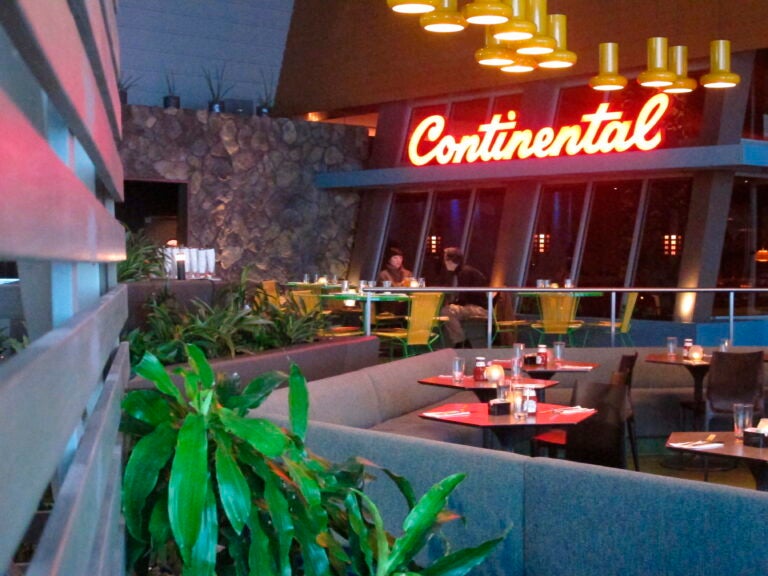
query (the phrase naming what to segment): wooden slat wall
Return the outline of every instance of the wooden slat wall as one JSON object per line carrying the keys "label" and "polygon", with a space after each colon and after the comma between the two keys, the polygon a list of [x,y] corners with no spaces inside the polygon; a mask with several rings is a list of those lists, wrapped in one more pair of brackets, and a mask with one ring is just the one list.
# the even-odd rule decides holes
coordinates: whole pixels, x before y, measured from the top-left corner
{"label": "wooden slat wall", "polygon": [[0,260],[19,262],[20,283],[0,294],[0,318],[16,318],[25,311],[28,324],[38,310],[54,310],[53,323],[33,332],[30,346],[0,364],[0,486],[0,575],[7,569],[49,483],[55,485],[53,510],[26,574],[80,574],[112,576],[124,573],[124,542],[120,515],[121,457],[118,429],[122,391],[129,374],[127,345],[118,346],[119,335],[127,317],[127,293],[124,286],[115,286],[115,263],[125,255],[123,227],[112,217],[111,201],[122,199],[123,173],[117,147],[121,122],[115,82],[119,68],[114,0],[16,0],[0,3],[0,33],[4,44],[12,43],[11,72],[0,78]]}

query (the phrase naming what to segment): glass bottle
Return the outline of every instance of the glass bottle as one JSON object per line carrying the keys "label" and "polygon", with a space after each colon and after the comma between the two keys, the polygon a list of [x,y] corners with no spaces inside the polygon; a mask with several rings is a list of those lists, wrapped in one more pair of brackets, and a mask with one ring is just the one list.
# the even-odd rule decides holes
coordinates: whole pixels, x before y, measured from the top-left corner
{"label": "glass bottle", "polygon": [[486,363],[485,357],[475,357],[475,364],[473,372],[473,377],[475,381],[485,381],[486,379],[485,373]]}

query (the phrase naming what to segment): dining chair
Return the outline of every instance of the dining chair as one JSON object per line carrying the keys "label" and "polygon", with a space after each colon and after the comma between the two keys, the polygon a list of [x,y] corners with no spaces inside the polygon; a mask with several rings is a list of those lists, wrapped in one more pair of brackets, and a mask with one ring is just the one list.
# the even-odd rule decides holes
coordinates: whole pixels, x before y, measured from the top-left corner
{"label": "dining chair", "polygon": [[372,333],[385,340],[389,344],[390,357],[394,357],[394,348],[399,344],[402,349],[403,356],[410,356],[415,355],[417,349],[422,348],[432,352],[432,345],[440,336],[438,329],[439,315],[444,294],[437,292],[419,292],[411,294],[410,308],[406,326],[402,328],[389,328],[376,330]]}
{"label": "dining chair", "polygon": [[765,414],[764,403],[764,351],[742,353],[714,351],[712,355],[705,390],[705,430],[709,430],[712,421],[716,419],[724,419],[732,421],[734,403],[745,403],[754,405],[754,416],[761,416]]}
{"label": "dining chair", "polygon": [[583,326],[583,322],[575,319],[579,298],[569,293],[539,294],[539,301],[541,317],[539,322],[532,323],[531,327],[539,333],[538,343],[546,343],[546,336],[556,336],[560,338],[568,338],[569,345],[573,346],[573,333]]}
{"label": "dining chair", "polygon": [[323,308],[322,301],[319,294],[312,290],[293,290],[290,293],[298,302],[303,313],[307,314],[319,309],[326,318],[326,325],[317,331],[316,336],[322,338],[359,336],[364,333],[362,327],[342,324],[332,322],[332,311]]}
{"label": "dining chair", "polygon": [[625,412],[624,417],[626,424],[626,429],[630,444],[635,470],[639,472],[639,459],[638,446],[636,432],[636,426],[634,406],[632,398],[632,385],[633,373],[638,357],[638,351],[633,354],[625,354],[621,356],[618,367],[617,372],[625,374],[626,396]]}
{"label": "dining chair", "polygon": [[[531,440],[531,455],[540,456],[545,448],[549,457],[558,457],[566,449],[568,432],[560,428],[554,428],[536,435]],[[596,408],[600,398],[600,389],[592,386],[588,383],[580,385],[578,380],[574,385],[569,406],[580,406],[586,408]],[[629,375],[628,371],[616,371],[611,374],[610,384],[619,387],[626,388]],[[624,416],[628,411],[625,405]],[[637,460],[634,464],[637,468]],[[624,393],[626,398],[628,393]]]}
{"label": "dining chair", "polygon": [[[620,321],[616,326],[616,334],[621,345],[627,347],[635,346],[630,334],[631,326],[631,320],[638,298],[638,292],[628,292],[620,314]],[[585,322],[584,327],[584,344],[586,347],[589,336],[596,331],[602,334],[610,334],[612,325],[610,320],[603,321]]]}
{"label": "dining chair", "polygon": [[262,289],[269,303],[279,308],[284,304],[281,300],[282,297],[280,293],[278,282],[275,280],[264,280],[261,284]]}
{"label": "dining chair", "polygon": [[589,396],[596,413],[578,425],[571,428],[567,435],[565,454],[566,460],[611,467],[626,468],[625,432],[624,415],[626,403],[626,385],[618,385],[611,383],[587,383],[585,394]]}
{"label": "dining chair", "polygon": [[[524,319],[516,318],[514,310],[513,299],[506,293],[499,293],[494,304],[493,311],[493,321],[494,327],[493,340],[493,344],[510,345],[518,341],[520,334],[520,329],[526,327],[530,327],[530,321]],[[529,333],[529,344],[534,345]],[[511,335],[508,340],[505,335]]]}

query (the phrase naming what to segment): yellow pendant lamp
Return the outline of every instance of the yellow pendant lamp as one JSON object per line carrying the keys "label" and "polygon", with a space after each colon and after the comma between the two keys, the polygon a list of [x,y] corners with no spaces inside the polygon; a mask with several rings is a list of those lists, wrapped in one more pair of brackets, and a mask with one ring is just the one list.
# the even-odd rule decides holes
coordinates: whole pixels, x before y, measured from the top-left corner
{"label": "yellow pendant lamp", "polygon": [[687,57],[687,46],[674,46],[669,49],[669,62],[670,68],[676,75],[675,79],[670,86],[663,88],[663,92],[671,94],[689,93],[697,87],[697,81],[687,76],[688,72]]}
{"label": "yellow pendant lamp", "polygon": [[648,39],[647,44],[647,69],[638,75],[637,82],[644,87],[654,87],[656,88],[670,86],[676,78],[676,74],[667,69],[667,60],[668,54],[667,39],[663,37],[653,37]]}
{"label": "yellow pendant lamp", "polygon": [[518,54],[534,56],[539,56],[553,52],[557,45],[555,39],[548,35],[548,27],[547,4],[546,0],[529,0],[529,15],[531,19],[536,26],[538,32],[531,38],[523,42],[517,49]]}
{"label": "yellow pendant lamp", "polygon": [[571,67],[577,62],[577,55],[573,52],[567,49],[566,15],[562,14],[554,14],[549,16],[549,29],[552,36],[556,42],[556,48],[553,52],[541,56],[538,61],[538,66],[542,68],[559,69]]}
{"label": "yellow pendant lamp", "polygon": [[501,2],[500,0],[474,0],[464,6],[463,13],[466,20],[471,24],[486,25],[498,25],[507,22],[512,15],[512,11],[510,6]]}
{"label": "yellow pendant lamp", "polygon": [[706,88],[728,88],[736,86],[740,81],[740,76],[730,71],[730,42],[727,40],[715,40],[710,43],[710,72],[701,77],[700,84]]}
{"label": "yellow pendant lamp", "polygon": [[528,56],[518,54],[514,54],[514,61],[510,64],[500,68],[501,71],[506,73],[519,74],[533,71],[537,68],[538,64],[535,58]]}
{"label": "yellow pendant lamp", "polygon": [[437,8],[432,12],[425,14],[420,17],[420,25],[426,30],[430,32],[441,33],[452,33],[464,30],[468,26],[467,22],[461,13],[457,10],[457,0],[440,0]]}
{"label": "yellow pendant lamp", "polygon": [[516,55],[512,50],[503,45],[504,44],[493,37],[492,27],[487,27],[485,34],[485,46],[476,51],[475,56],[478,63],[484,66],[500,67],[512,64]]}
{"label": "yellow pendant lamp", "polygon": [[422,14],[434,11],[436,7],[434,0],[387,0],[388,6],[394,11],[403,14]]}
{"label": "yellow pendant lamp", "polygon": [[527,12],[527,0],[507,0],[507,4],[511,7],[512,14],[507,22],[496,26],[494,29],[494,35],[498,40],[514,42],[531,39],[536,32],[536,27],[534,23],[526,18]]}
{"label": "yellow pendant lamp", "polygon": [[599,74],[589,79],[589,85],[594,89],[600,91],[613,91],[623,89],[627,83],[627,79],[618,73],[618,43],[601,43],[599,46]]}

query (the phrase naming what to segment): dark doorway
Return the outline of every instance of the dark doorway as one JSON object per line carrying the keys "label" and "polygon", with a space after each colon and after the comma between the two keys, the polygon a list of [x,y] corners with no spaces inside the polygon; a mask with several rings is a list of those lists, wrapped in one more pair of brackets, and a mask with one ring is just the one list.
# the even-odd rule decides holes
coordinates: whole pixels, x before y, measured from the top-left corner
{"label": "dark doorway", "polygon": [[115,210],[117,218],[124,223],[134,232],[143,229],[148,236],[159,244],[165,244],[169,240],[176,239],[180,245],[187,244],[187,185],[183,183],[144,181],[124,181],[125,203],[117,204]]}

